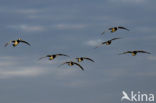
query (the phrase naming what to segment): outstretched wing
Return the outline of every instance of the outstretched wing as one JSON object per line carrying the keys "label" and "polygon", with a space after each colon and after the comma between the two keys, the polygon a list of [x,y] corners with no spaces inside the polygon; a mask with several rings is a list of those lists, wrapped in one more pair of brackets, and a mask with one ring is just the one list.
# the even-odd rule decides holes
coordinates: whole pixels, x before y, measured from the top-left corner
{"label": "outstretched wing", "polygon": [[108,30],[104,30],[101,34],[102,35],[104,35],[107,31]]}
{"label": "outstretched wing", "polygon": [[100,34],[102,35],[106,34],[105,33],[105,31]]}
{"label": "outstretched wing", "polygon": [[114,38],[112,39],[111,40],[111,41],[116,40],[121,38]]}
{"label": "outstretched wing", "polygon": [[86,57],[83,57],[83,58],[92,62],[96,62],[90,58]]}
{"label": "outstretched wing", "polygon": [[57,67],[60,67],[64,65],[64,64],[68,64],[70,62],[65,62],[61,64]]}
{"label": "outstretched wing", "polygon": [[132,51],[129,51],[121,53],[119,55],[123,54],[132,53]]}
{"label": "outstretched wing", "polygon": [[56,54],[56,56],[62,56],[71,57],[65,54]]}
{"label": "outstretched wing", "polygon": [[40,61],[41,59],[46,58],[46,56],[44,57],[39,58]]}
{"label": "outstretched wing", "polygon": [[104,35],[107,31],[108,33],[109,29],[104,30],[101,34],[102,35]]}
{"label": "outstretched wing", "polygon": [[150,52],[146,52],[146,51],[141,50],[136,52],[144,53],[151,54]]}
{"label": "outstretched wing", "polygon": [[73,62],[73,63],[81,68],[81,70],[85,71],[84,70],[84,68],[79,64],[75,62]]}
{"label": "outstretched wing", "polygon": [[23,40],[19,40],[19,41],[28,45],[31,46],[30,43],[27,42]]}
{"label": "outstretched wing", "polygon": [[108,30],[112,30],[114,28],[108,28]]}
{"label": "outstretched wing", "polygon": [[52,55],[46,55],[46,56],[39,58],[39,60],[43,59],[44,58],[50,57]]}
{"label": "outstretched wing", "polygon": [[102,43],[96,46],[95,49],[107,43],[108,42],[102,42]]}
{"label": "outstretched wing", "polygon": [[14,41],[10,41],[8,42],[3,46],[6,47],[11,43]]}
{"label": "outstretched wing", "polygon": [[119,29],[123,29],[128,31],[130,30],[122,26],[118,26]]}

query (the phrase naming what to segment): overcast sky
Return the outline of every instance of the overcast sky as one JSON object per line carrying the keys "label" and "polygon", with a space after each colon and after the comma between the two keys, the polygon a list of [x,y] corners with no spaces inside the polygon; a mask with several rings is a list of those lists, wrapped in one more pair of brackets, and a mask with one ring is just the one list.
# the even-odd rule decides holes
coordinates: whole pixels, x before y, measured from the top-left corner
{"label": "overcast sky", "polygon": [[[0,102],[3,103],[120,103],[123,89],[128,92],[133,91],[140,91],[143,93],[152,93],[156,94],[156,28],[156,24],[155,20],[156,16],[156,0],[0,0],[0,80]],[[84,67],[85,71],[81,71],[81,69],[75,66],[71,67],[66,66],[58,67],[62,62],[70,60],[75,57],[79,57],[80,56],[87,56],[95,60],[95,63],[87,62],[79,63]],[[4,44],[11,40],[15,40],[19,37],[31,43],[32,47],[22,44],[18,45],[15,49],[11,45],[5,48]],[[62,57],[57,58],[53,61],[49,61],[45,59],[38,61],[39,58],[48,54],[54,54],[57,53],[62,53],[70,55],[72,58]],[[112,34],[107,32],[102,36],[99,34],[111,26],[125,26],[131,30],[129,31],[120,30]],[[151,54],[139,54],[134,57],[128,54],[124,55],[119,55],[117,54],[128,50],[143,50],[153,53]],[[103,46],[97,49],[93,48],[100,42],[105,41],[115,37],[119,37],[122,39],[114,41],[111,46]]]}

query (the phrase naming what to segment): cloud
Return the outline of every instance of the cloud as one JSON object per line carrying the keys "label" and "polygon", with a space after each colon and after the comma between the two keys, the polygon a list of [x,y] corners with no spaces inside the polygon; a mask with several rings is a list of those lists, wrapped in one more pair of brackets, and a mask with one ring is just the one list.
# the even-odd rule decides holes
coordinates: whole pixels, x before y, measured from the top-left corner
{"label": "cloud", "polygon": [[84,43],[86,44],[86,45],[95,47],[96,46],[98,45],[103,41],[100,39],[96,40],[90,40]]}
{"label": "cloud", "polygon": [[28,8],[23,9],[19,8],[21,9],[17,8],[19,9],[15,8],[12,8],[8,7],[10,8],[6,7],[0,7],[0,12],[10,13],[14,13],[27,15],[36,14],[40,13],[44,11],[44,9],[35,9],[31,8],[27,9]]}
{"label": "cloud", "polygon": [[17,77],[28,77],[37,76],[42,74],[46,72],[41,68],[39,67],[20,67],[17,69],[18,68],[14,69],[8,69],[10,70],[6,69],[0,69],[0,79],[8,78]]}
{"label": "cloud", "polygon": [[0,79],[8,78],[17,77],[24,77],[37,76],[43,73],[45,73],[46,69],[41,67],[31,66],[26,67],[28,66],[22,66],[23,62],[22,64],[23,60],[22,59],[10,56],[3,56],[1,57],[0,58]]}
{"label": "cloud", "polygon": [[[20,30],[27,32],[39,32],[47,30],[46,29],[46,27],[39,25],[32,25],[23,24],[19,25],[10,25],[6,27],[10,28]],[[57,25],[52,25],[47,27],[47,29],[57,29],[61,30],[70,29],[82,29],[87,27],[87,25],[83,24],[55,24]]]}
{"label": "cloud", "polygon": [[53,76],[54,78],[59,79],[70,78],[72,76],[76,76],[80,70],[81,73],[81,70],[77,67],[76,69],[75,66],[70,67],[66,65],[64,65],[60,67],[57,66],[62,63],[63,63],[63,60],[57,59],[54,61],[45,60],[41,61],[34,61],[32,65],[23,65],[25,62],[30,60],[27,60],[11,56],[1,56],[0,59],[0,79],[6,79],[16,77],[34,77],[42,75],[49,74]]}
{"label": "cloud", "polygon": [[18,64],[15,62],[7,62],[1,61],[0,63],[0,67],[13,66]]}
{"label": "cloud", "polygon": [[18,63],[14,61],[18,61],[19,59],[15,57],[9,56],[1,56],[0,59],[0,68],[10,66],[10,67],[13,66],[17,65]]}
{"label": "cloud", "polygon": [[78,71],[82,71],[78,68],[65,66],[66,65],[59,67],[58,68],[58,64],[60,64],[64,61],[62,60],[56,60],[52,62],[53,61],[45,61],[47,60],[43,61],[33,62],[33,65],[29,66],[25,65],[23,65],[23,62],[25,62],[25,60],[21,60],[20,58],[6,56],[2,56],[1,58],[0,56],[0,79],[8,79],[16,77],[34,77],[42,75],[49,74],[53,76],[54,78],[59,79],[70,78],[72,76],[76,76],[77,72]]}
{"label": "cloud", "polygon": [[69,68],[65,68],[61,67],[63,68],[57,68],[57,70],[55,72],[59,78],[60,78],[64,77],[62,78],[66,77],[75,76],[76,75],[76,71],[82,71],[78,68],[72,68],[74,67]]}
{"label": "cloud", "polygon": [[84,24],[57,24],[53,26],[51,26],[57,29],[62,29],[60,30],[67,29],[82,29],[88,26]]}
{"label": "cloud", "polygon": [[22,9],[18,10],[14,10],[18,13],[25,14],[36,14],[41,12],[43,10],[31,9]]}
{"label": "cloud", "polygon": [[45,30],[46,29],[42,26],[34,25],[30,25],[23,24],[19,25],[13,25],[7,26],[10,28],[20,30],[27,32],[40,32]]}
{"label": "cloud", "polygon": [[38,76],[50,74],[51,75],[55,78],[58,79],[63,79],[72,77],[77,75],[78,72],[76,71],[82,71],[78,68],[69,67],[71,68],[64,67],[60,68],[59,68],[52,64],[51,66],[36,66],[37,64],[30,66],[25,66],[19,65],[21,66],[13,65],[9,65],[8,66],[7,61],[5,67],[1,67],[0,65],[0,79],[7,79],[17,77],[36,77]]}

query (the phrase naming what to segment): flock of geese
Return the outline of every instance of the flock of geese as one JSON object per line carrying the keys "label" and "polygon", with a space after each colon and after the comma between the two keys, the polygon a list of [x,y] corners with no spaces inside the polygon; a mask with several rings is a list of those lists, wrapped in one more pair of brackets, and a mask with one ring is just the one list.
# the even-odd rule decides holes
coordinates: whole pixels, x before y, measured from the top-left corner
{"label": "flock of geese", "polygon": [[[94,60],[88,57],[77,57],[79,58],[75,58],[73,59],[77,61],[69,61],[65,62],[58,66],[61,66],[67,64],[68,66],[72,66],[74,65],[78,66],[81,70],[84,70],[84,68],[78,63],[83,61],[85,60],[92,61],[90,62],[95,62]],[[26,41],[21,39],[21,38],[16,39],[18,40],[12,40],[8,42],[4,45],[6,47],[10,44],[12,44],[13,47],[15,47],[21,43],[27,44],[27,45],[31,46],[31,44]],[[104,33],[108,31],[112,33],[113,33],[120,29],[122,30],[126,30],[128,31],[130,30],[122,26],[116,26],[118,27],[113,27],[109,28],[100,34],[102,35],[106,34]],[[38,59],[40,60],[46,58],[48,58],[50,61],[55,59],[56,58],[60,56],[69,57],[71,57],[65,54],[53,54],[51,55],[47,55],[40,58]],[[142,50],[135,50],[131,51],[127,51],[119,54],[119,55],[123,54],[127,54],[129,53],[133,56],[137,55],[137,53],[143,53],[150,54],[152,53]],[[107,41],[103,41],[105,42],[100,43],[100,45],[98,45],[94,48],[97,48],[103,45],[109,45],[113,42],[112,41],[120,39],[121,38],[114,38]]]}
{"label": "flock of geese", "polygon": [[[108,31],[112,33],[116,32],[117,30],[121,29],[125,30],[130,31],[130,30],[122,26],[118,26],[116,27],[108,28],[108,29],[101,33],[101,35],[104,35],[106,31]],[[138,52],[139,53],[143,53],[150,54],[152,53],[142,50],[135,50],[131,51],[127,51],[119,54],[119,55],[124,54],[130,53],[132,56],[136,56]],[[113,39],[103,42],[99,45],[94,48],[97,48],[105,44],[106,45],[110,45],[112,42],[113,41],[121,38],[113,38]]]}

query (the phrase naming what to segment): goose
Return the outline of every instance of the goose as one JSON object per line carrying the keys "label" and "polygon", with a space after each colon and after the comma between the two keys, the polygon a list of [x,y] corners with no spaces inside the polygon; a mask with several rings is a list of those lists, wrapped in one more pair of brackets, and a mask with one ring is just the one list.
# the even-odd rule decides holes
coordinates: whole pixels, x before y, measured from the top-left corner
{"label": "goose", "polygon": [[[122,26],[118,26],[116,27],[112,27],[107,29],[112,33],[116,32],[118,29],[121,29],[129,31],[130,30]],[[105,31],[101,33],[102,35],[106,32]]]}
{"label": "goose", "polygon": [[152,53],[141,50],[136,50],[134,51],[129,51],[121,53],[122,54],[132,53],[131,54],[132,56],[136,56],[138,52],[139,53],[143,53],[150,54]]}
{"label": "goose", "polygon": [[39,60],[44,59],[42,58],[47,58],[48,56],[49,60],[52,60],[59,56],[63,56],[70,57],[68,55],[64,54],[54,54],[52,55],[47,55],[43,57],[39,58]]}
{"label": "goose", "polygon": [[103,42],[95,48],[101,47],[100,46],[105,44],[106,45],[110,45],[114,39],[115,40],[119,39],[121,38],[113,38],[113,39]]}
{"label": "goose", "polygon": [[96,62],[90,58],[86,57],[77,57],[79,58],[74,58],[78,61],[76,62],[81,62],[85,60],[88,60],[92,62]]}
{"label": "goose", "polygon": [[16,39],[18,40],[12,40],[8,42],[4,45],[6,47],[10,44],[12,43],[12,46],[15,47],[20,43],[24,43],[30,46],[31,46],[28,42],[23,40],[20,38]]}
{"label": "goose", "polygon": [[69,62],[65,62],[60,65],[61,66],[65,64],[67,64],[69,66],[78,65],[76,66],[80,67],[80,69],[84,71],[84,69],[81,65],[77,63],[72,61],[67,61]]}

